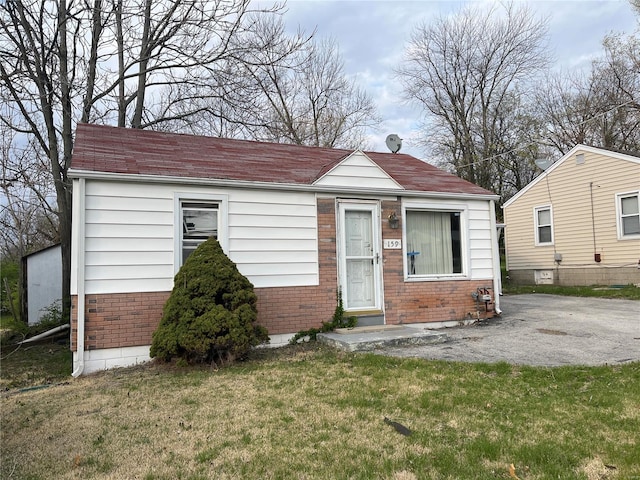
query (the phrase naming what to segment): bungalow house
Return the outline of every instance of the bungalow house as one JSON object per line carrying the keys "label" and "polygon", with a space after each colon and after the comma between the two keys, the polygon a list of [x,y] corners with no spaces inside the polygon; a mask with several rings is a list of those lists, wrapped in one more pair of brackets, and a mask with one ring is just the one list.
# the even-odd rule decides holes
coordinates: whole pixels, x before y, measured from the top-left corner
{"label": "bungalow house", "polygon": [[513,197],[504,206],[506,257],[510,281],[521,284],[602,285],[625,284],[640,284],[640,157],[582,145],[577,145]]}
{"label": "bungalow house", "polygon": [[459,321],[500,310],[495,292],[499,275],[494,205],[496,195],[408,155],[344,150],[183,135],[82,124],[78,126],[70,174],[73,180],[72,311],[72,342],[74,375],[148,360],[152,332],[156,329],[176,274],[185,258],[206,238],[213,235],[240,271],[253,282],[258,299],[258,321],[268,329],[272,344],[284,344],[292,334],[330,319],[335,309],[337,290],[341,290],[346,311],[359,317],[360,324],[396,324]]}

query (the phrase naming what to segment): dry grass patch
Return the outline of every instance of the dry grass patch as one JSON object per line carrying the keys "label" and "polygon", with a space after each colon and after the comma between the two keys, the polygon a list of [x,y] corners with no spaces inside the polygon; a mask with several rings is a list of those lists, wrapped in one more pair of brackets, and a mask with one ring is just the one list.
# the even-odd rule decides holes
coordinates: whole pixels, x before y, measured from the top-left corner
{"label": "dry grass patch", "polygon": [[55,342],[51,341],[46,343],[17,345],[0,344],[0,391],[19,388],[25,388],[39,385],[67,381],[71,371],[71,360],[72,356],[68,341]]}
{"label": "dry grass patch", "polygon": [[[635,400],[640,393],[640,364],[588,369],[541,369],[495,365],[473,365],[340,353],[313,345],[258,353],[251,361],[217,371],[205,368],[175,368],[157,365],[101,373],[44,390],[5,394],[2,398],[2,463],[0,477],[27,479],[238,479],[317,479],[332,478],[413,480],[418,479],[509,478],[508,464],[516,464],[521,480],[551,478],[584,479],[590,460],[601,458],[625,479],[640,474],[637,443],[615,440],[637,436],[640,421]],[[406,438],[382,421],[385,416],[406,425],[414,433]]]}
{"label": "dry grass patch", "polygon": [[586,476],[587,480],[604,480],[617,477],[617,468],[611,465],[605,465],[600,458],[596,457],[587,461],[585,465],[582,468],[582,470]]}

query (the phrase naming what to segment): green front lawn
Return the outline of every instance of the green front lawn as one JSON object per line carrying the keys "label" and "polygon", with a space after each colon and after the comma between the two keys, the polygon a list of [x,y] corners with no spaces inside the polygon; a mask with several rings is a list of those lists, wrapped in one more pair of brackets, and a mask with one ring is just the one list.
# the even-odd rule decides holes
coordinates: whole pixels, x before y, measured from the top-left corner
{"label": "green front lawn", "polygon": [[[345,354],[311,344],[274,350],[257,350],[249,361],[221,370],[150,365],[87,376],[45,389],[5,393],[2,397],[0,477],[28,479],[240,479],[515,479],[640,479],[640,363],[600,367],[535,368],[500,364],[491,365],[390,358],[371,354]],[[413,434],[404,437],[383,420],[385,416],[407,427]]]}

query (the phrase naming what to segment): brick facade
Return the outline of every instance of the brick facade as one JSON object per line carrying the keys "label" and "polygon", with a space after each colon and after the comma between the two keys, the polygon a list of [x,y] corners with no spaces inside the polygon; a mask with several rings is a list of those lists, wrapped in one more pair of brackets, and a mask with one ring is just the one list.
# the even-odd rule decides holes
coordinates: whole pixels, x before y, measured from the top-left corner
{"label": "brick facade", "polygon": [[[89,350],[150,345],[152,333],[156,329],[162,315],[162,309],[168,297],[171,292],[142,292],[138,293],[92,294],[85,296],[85,349]],[[77,296],[72,296],[72,330],[71,335],[72,343],[71,350],[76,351],[77,327]]]}
{"label": "brick facade", "polygon": [[[270,334],[287,334],[318,326],[332,317],[336,304],[337,272],[336,243],[336,204],[333,198],[318,198],[318,216],[319,286],[260,288],[255,290],[258,300],[258,322],[266,327]],[[492,281],[469,281],[463,280],[423,282],[404,282],[403,251],[390,249],[383,252],[383,261],[385,320],[387,324],[394,324],[460,320],[475,318],[477,307],[471,293],[480,287],[492,287]],[[163,306],[171,292],[143,292],[139,293],[92,294],[85,297],[85,345],[88,350],[150,345],[153,332],[161,319]],[[384,201],[382,205],[382,238],[401,238],[401,230],[391,230],[386,219],[393,210],[400,216],[401,206],[399,201]],[[77,296],[72,298],[72,350],[76,351],[77,325]],[[479,314],[484,317],[484,303]]]}

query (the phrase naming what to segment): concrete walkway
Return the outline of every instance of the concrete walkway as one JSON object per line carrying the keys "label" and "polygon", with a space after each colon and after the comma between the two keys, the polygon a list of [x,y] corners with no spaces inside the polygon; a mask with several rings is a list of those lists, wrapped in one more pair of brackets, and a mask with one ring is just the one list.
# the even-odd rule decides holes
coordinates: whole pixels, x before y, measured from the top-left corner
{"label": "concrete walkway", "polygon": [[445,332],[437,330],[429,330],[422,328],[416,328],[399,325],[362,327],[351,329],[339,329],[334,332],[318,334],[317,339],[321,342],[346,351],[376,351],[390,348],[415,347],[443,342],[447,340],[447,336]]}
{"label": "concrete walkway", "polygon": [[[423,338],[415,337],[416,329],[381,332],[359,333],[360,338],[341,338],[348,346],[342,348],[353,351],[374,350],[379,353],[392,356],[458,361],[495,363],[503,361],[514,364],[542,366],[623,364],[640,360],[640,301],[570,297],[539,294],[503,296],[501,302],[503,313],[501,317],[473,325],[418,332],[426,334]],[[389,340],[392,336],[404,336],[410,338],[405,342],[397,338]],[[367,338],[372,342],[366,346]]]}

